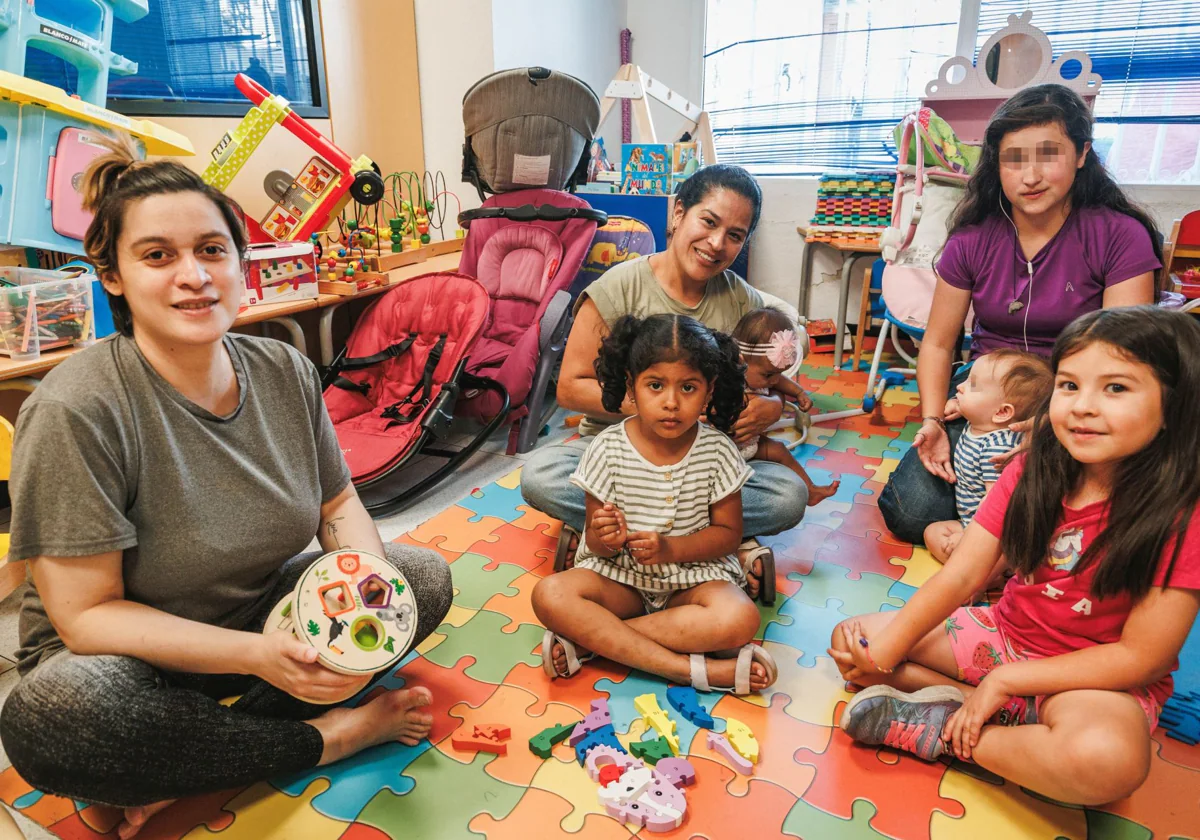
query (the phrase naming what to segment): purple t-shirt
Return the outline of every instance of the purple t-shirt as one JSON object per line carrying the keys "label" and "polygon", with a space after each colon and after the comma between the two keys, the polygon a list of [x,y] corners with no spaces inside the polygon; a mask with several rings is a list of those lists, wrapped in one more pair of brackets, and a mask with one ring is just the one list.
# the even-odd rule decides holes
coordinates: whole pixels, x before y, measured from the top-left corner
{"label": "purple t-shirt", "polygon": [[[937,265],[937,273],[951,286],[970,291],[975,315],[972,358],[1002,348],[1024,350],[1048,357],[1059,334],[1074,318],[1102,307],[1104,289],[1160,267],[1147,230],[1135,218],[1107,208],[1087,207],[1073,211],[1061,229],[1033,258],[1032,299],[1027,265],[1011,223],[1001,215],[962,230],[950,238]],[[1021,300],[1026,306],[1012,313],[1008,312],[1012,300]]]}

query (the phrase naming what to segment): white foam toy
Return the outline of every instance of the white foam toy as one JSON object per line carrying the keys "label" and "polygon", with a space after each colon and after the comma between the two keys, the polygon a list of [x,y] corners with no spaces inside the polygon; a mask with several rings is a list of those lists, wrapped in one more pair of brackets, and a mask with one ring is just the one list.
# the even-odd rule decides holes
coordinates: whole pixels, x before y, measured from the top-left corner
{"label": "white foam toy", "polygon": [[371,553],[354,550],[339,550],[318,558],[300,578],[292,595],[281,600],[272,610],[264,626],[264,633],[291,629],[298,638],[317,650],[320,662],[331,670],[352,675],[369,675],[390,667],[402,657],[415,636],[418,615],[416,601],[403,574],[387,560]]}

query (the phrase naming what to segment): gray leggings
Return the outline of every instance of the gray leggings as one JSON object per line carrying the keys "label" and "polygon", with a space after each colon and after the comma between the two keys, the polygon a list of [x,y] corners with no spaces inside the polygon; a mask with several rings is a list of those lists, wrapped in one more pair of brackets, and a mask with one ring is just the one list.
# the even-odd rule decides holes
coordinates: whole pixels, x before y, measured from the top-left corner
{"label": "gray leggings", "polygon": [[[18,683],[0,713],[0,740],[15,768],[28,783],[42,791],[91,803],[128,807],[246,785],[317,765],[325,745],[317,729],[306,722],[331,708],[302,702],[255,676],[201,675],[163,671],[135,658],[114,655],[82,656],[63,650],[46,659]],[[413,647],[442,623],[452,601],[450,568],[437,553],[404,545],[387,544],[387,557],[405,573],[417,601],[418,623]],[[264,609],[245,630],[260,632],[270,607],[294,587],[301,574],[320,553],[308,553],[289,560]],[[239,693],[241,699],[227,707],[217,701]]]}

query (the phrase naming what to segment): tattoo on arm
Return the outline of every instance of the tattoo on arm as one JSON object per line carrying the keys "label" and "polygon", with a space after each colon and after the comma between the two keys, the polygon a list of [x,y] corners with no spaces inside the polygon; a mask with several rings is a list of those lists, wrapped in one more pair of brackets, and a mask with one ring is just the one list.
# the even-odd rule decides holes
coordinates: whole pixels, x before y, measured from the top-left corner
{"label": "tattoo on arm", "polygon": [[337,533],[338,532],[337,523],[343,520],[345,517],[336,517],[328,522],[326,526],[327,532],[337,549],[348,548],[339,540]]}

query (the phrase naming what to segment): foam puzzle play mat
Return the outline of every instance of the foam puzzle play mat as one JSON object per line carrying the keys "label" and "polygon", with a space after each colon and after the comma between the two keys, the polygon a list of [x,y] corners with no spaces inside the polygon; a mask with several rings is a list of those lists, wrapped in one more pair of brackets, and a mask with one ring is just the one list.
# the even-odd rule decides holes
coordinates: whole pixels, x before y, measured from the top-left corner
{"label": "foam puzzle play mat", "polygon": [[[917,431],[920,414],[914,382],[885,394],[882,427],[866,415],[815,428],[795,453],[819,484],[840,475],[837,496],[811,508],[798,528],[766,540],[776,553],[779,593],[775,606],[763,609],[759,638],[781,668],[778,682],[758,696],[699,693],[596,659],[572,678],[550,681],[540,666],[541,627],[533,614],[529,597],[539,578],[551,573],[558,523],[524,505],[518,471],[474,492],[400,539],[438,551],[451,563],[456,599],[443,625],[384,679],[382,686],[425,685],[433,691],[431,738],[411,748],[394,742],[306,774],[180,801],[154,817],[139,837],[310,840],[598,838],[821,838],[1142,840],[1200,835],[1200,633],[1194,631],[1182,655],[1175,695],[1155,733],[1150,778],[1131,798],[1097,809],[1058,805],[960,761],[925,763],[907,755],[854,744],[835,724],[849,695],[826,649],[832,628],[845,617],[868,611],[897,609],[938,567],[926,551],[890,537],[877,508],[877,496]],[[114,837],[118,812],[35,792],[11,768],[0,775],[0,799],[64,839]],[[860,404],[866,376],[805,365],[800,381],[823,412]]]}

